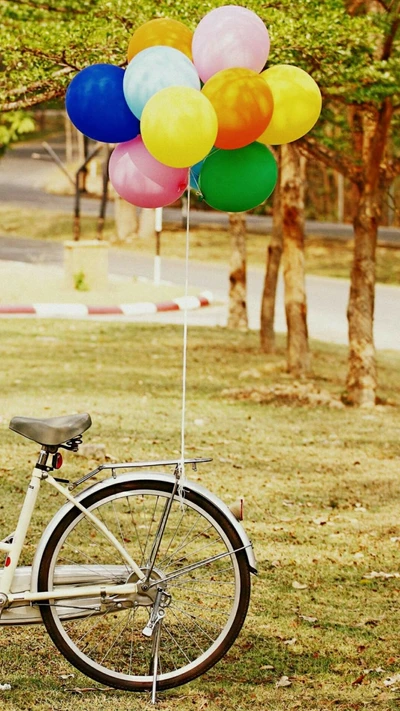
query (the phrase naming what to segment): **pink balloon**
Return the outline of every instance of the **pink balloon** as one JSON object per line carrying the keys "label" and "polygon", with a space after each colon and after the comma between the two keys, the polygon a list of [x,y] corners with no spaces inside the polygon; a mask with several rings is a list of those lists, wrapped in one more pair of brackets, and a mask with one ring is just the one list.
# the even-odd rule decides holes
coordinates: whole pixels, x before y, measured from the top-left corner
{"label": "pink balloon", "polygon": [[192,45],[193,60],[199,75],[204,83],[216,73],[224,69],[236,67],[249,68],[259,73],[264,67],[269,54],[270,42],[268,31],[260,17],[253,12],[243,7],[231,5],[227,5],[215,9],[208,13],[200,22],[195,30]]}
{"label": "pink balloon", "polygon": [[182,196],[187,186],[188,180],[188,170],[168,167],[155,159],[148,151],[144,145],[140,135],[134,139],[117,145],[112,154],[109,163],[109,175],[110,181],[117,193],[128,202],[140,207],[147,208],[163,207],[173,202]]}

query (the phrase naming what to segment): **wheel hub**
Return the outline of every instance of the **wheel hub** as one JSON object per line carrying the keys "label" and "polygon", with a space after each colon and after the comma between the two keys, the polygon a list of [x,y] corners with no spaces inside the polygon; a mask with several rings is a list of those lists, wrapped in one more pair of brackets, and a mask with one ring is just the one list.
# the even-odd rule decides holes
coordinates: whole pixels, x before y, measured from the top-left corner
{"label": "wheel hub", "polygon": [[[165,576],[160,571],[155,568],[153,568],[150,579],[146,582],[139,580],[136,573],[132,573],[126,582],[129,583],[137,583],[137,593],[132,596],[132,598],[134,605],[146,606],[150,606],[154,605],[158,590],[161,588],[165,591],[166,583],[162,583]],[[143,573],[147,574],[148,570],[145,568],[142,568]]]}

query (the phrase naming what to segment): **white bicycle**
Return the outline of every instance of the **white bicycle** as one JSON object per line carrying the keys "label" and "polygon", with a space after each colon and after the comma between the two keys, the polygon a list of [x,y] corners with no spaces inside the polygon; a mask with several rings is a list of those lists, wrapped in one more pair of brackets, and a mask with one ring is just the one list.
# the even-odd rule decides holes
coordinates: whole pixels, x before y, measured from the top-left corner
{"label": "white bicycle", "polygon": [[[6,553],[4,568],[0,573],[0,624],[11,625],[43,623],[56,646],[69,662],[86,675],[103,684],[129,691],[152,691],[153,702],[157,689],[164,690],[190,681],[202,674],[222,658],[238,636],[246,616],[250,594],[250,573],[256,573],[256,564],[251,544],[241,524],[222,501],[197,483],[181,479],[181,461],[104,464],[72,483],[55,475],[62,463],[61,448],[77,451],[83,434],[92,425],[88,413],[47,419],[14,417],[9,428],[41,445],[41,450],[30,481],[15,532],[0,542],[0,550]],[[42,481],[48,483],[67,499],[43,532],[31,566],[17,567]],[[75,488],[104,471],[109,476],[73,496]],[[135,469],[147,470],[156,466],[174,466],[174,474],[131,471]],[[195,466],[210,459],[187,459],[185,463]]]}

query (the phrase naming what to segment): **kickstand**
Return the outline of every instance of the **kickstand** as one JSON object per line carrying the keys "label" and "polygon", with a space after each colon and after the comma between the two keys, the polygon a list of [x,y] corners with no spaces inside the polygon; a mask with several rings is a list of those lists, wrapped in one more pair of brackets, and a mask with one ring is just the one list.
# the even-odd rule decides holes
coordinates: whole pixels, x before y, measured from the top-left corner
{"label": "kickstand", "polygon": [[153,646],[152,653],[151,666],[150,666],[153,676],[151,699],[151,704],[156,704],[157,700],[156,698],[157,686],[157,678],[159,663],[159,652],[160,646],[161,632],[162,618],[157,623],[153,633]]}

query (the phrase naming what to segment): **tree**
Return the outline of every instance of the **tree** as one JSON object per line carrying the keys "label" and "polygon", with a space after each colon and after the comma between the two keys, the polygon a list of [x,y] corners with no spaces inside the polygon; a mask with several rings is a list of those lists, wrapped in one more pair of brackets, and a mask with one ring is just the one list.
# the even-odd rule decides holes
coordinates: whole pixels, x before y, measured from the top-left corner
{"label": "tree", "polygon": [[288,144],[281,147],[281,174],[280,178],[283,248],[283,269],[285,285],[285,308],[288,331],[288,371],[296,375],[306,375],[309,369],[309,359],[306,296],[305,290],[304,247],[304,163],[295,144]]}
{"label": "tree", "polygon": [[229,213],[229,229],[231,241],[230,271],[229,278],[230,284],[229,299],[228,328],[247,330],[248,324],[246,298],[246,225],[244,213]]}
{"label": "tree", "polygon": [[[375,401],[377,381],[373,328],[377,230],[380,221],[384,196],[396,173],[400,172],[400,159],[389,152],[389,143],[395,115],[400,109],[400,103],[396,87],[400,78],[400,17],[398,0],[387,3],[373,0],[362,3],[356,0],[346,4],[346,15],[349,22],[363,23],[370,46],[364,48],[369,61],[363,69],[357,68],[358,85],[346,82],[347,92],[334,93],[332,88],[328,95],[328,100],[336,112],[331,111],[331,119],[338,124],[339,150],[337,141],[335,147],[314,138],[304,139],[305,151],[331,166],[335,167],[352,182],[354,202],[354,254],[348,310],[349,332],[349,360],[347,382],[348,397],[350,402],[357,405],[372,406]],[[337,121],[337,105],[344,107],[340,122]]]}
{"label": "tree", "polygon": [[[347,385],[349,401],[360,406],[374,404],[377,384],[373,330],[376,242],[384,194],[395,175],[400,172],[400,160],[397,154],[390,155],[389,146],[399,120],[400,103],[398,93],[400,81],[400,0],[326,0],[316,3],[311,0],[301,0],[295,5],[282,0],[278,9],[265,9],[263,17],[273,23],[275,40],[271,58],[272,63],[283,60],[300,66],[311,73],[322,89],[325,106],[323,116],[312,135],[302,140],[303,150],[309,155],[336,169],[352,182],[355,196],[354,221],[355,244],[348,312],[350,342]],[[333,131],[325,132],[326,125],[333,127]],[[287,43],[283,47],[283,34]]]}
{"label": "tree", "polygon": [[268,243],[266,257],[266,267],[261,307],[260,332],[261,347],[264,352],[272,354],[275,350],[275,340],[274,321],[277,283],[283,248],[283,225],[281,205],[280,154],[280,148],[276,151],[278,163],[278,181],[273,196],[273,220],[271,238]]}

